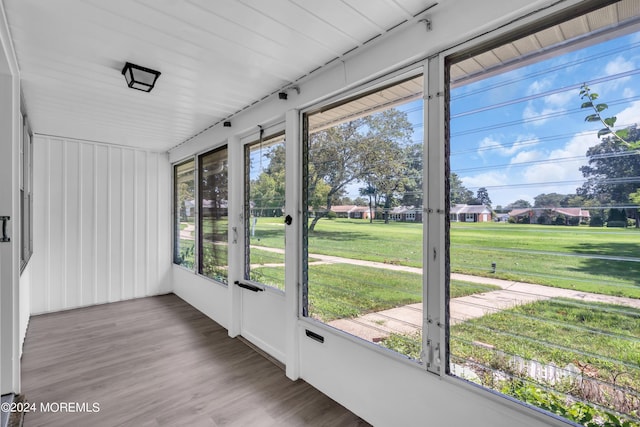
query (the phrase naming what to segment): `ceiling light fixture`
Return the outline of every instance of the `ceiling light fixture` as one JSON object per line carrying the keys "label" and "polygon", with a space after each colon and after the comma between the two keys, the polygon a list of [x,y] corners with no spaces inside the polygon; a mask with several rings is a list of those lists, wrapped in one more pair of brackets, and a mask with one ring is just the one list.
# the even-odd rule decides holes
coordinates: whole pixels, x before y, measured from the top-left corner
{"label": "ceiling light fixture", "polygon": [[157,71],[127,62],[126,63],[122,71],[122,73],[125,77],[128,87],[146,92],[150,92],[153,88],[158,77],[161,73]]}

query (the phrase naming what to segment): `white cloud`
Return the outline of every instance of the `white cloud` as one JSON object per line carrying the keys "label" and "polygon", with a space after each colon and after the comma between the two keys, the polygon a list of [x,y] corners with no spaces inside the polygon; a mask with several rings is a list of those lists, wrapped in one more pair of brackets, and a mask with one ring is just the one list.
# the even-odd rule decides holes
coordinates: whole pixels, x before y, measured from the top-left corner
{"label": "white cloud", "polygon": [[533,137],[523,136],[519,136],[513,144],[507,145],[502,143],[492,137],[486,137],[481,140],[479,144],[479,154],[483,157],[488,154],[491,155],[497,154],[501,156],[510,156],[518,152],[524,147],[537,143],[537,139]]}
{"label": "white cloud", "polygon": [[478,146],[478,154],[483,158],[495,155],[496,154],[505,157],[512,156],[527,147],[530,147],[538,144],[539,140],[533,135],[519,135],[514,142],[504,144],[494,137],[486,137],[481,140]]}
{"label": "white cloud", "polygon": [[512,157],[510,163],[511,165],[530,162],[535,161],[542,159],[544,155],[541,151],[531,150],[529,151],[525,151],[519,152],[516,156]]}
{"label": "white cloud", "polygon": [[630,106],[626,108],[616,115],[617,119],[616,124],[618,126],[626,126],[638,123],[640,125],[640,101],[634,101]]}
{"label": "white cloud", "polygon": [[[587,164],[586,151],[592,146],[598,143],[599,141],[593,132],[583,132],[576,135],[562,147],[554,150],[538,159],[544,161],[525,168],[522,173],[523,183],[529,183],[575,181],[584,179],[579,169],[582,166]],[[573,187],[575,192],[575,183],[567,185]],[[550,191],[561,192],[557,190]]]}
{"label": "white cloud", "polygon": [[[571,103],[575,101],[576,93],[570,90],[551,94],[538,99],[532,99],[528,101],[523,111],[522,116],[523,120],[527,121],[530,125],[537,126],[541,126],[556,115],[563,112]],[[527,89],[527,95],[534,95],[546,92],[553,89],[553,83],[551,78],[540,81],[536,81],[529,85]]]}
{"label": "white cloud", "polygon": [[522,116],[523,120],[527,121],[531,125],[540,126],[546,123],[549,119],[553,118],[555,114],[560,113],[564,110],[563,109],[555,108],[543,107],[540,109],[536,109],[532,101],[529,101],[523,112]]}
{"label": "white cloud", "polygon": [[[621,56],[619,56],[605,64],[604,72],[605,76],[611,76],[617,74],[622,73],[636,69],[634,62],[628,60]],[[614,91],[618,90],[626,83],[631,82],[631,76],[626,76],[596,84],[591,87],[592,91],[604,97]]]}
{"label": "white cloud", "polygon": [[[576,133],[572,138],[558,148],[545,150],[543,147],[526,150],[522,149],[514,151],[509,160],[509,165],[489,171],[467,176],[461,176],[461,180],[466,187],[475,192],[480,187],[487,187],[494,206],[500,205],[504,206],[519,199],[529,200],[532,204],[535,196],[542,193],[558,192],[564,194],[573,194],[580,185],[583,178],[579,168],[587,163],[586,152],[590,147],[600,142],[594,131]],[[488,139],[487,144],[497,142]],[[532,164],[521,165],[528,162],[535,162]],[[638,102],[638,111],[640,111],[640,102]],[[533,137],[527,137],[530,142]]]}
{"label": "white cloud", "polygon": [[635,69],[635,65],[632,61],[628,61],[628,60],[621,56],[617,56],[616,58],[606,64],[605,69],[605,74],[608,76],[621,73]]}
{"label": "white cloud", "polygon": [[552,78],[547,78],[542,80],[537,80],[531,83],[528,87],[526,93],[528,95],[535,95],[544,92],[548,90],[552,87]]}
{"label": "white cloud", "polygon": [[553,107],[559,107],[563,108],[571,104],[571,103],[575,104],[577,97],[575,90],[569,90],[549,95],[544,98],[545,105]]}
{"label": "white cloud", "polygon": [[480,187],[499,186],[504,185],[508,183],[508,176],[502,172],[498,172],[492,171],[474,175],[462,177],[461,176],[461,180],[464,186],[471,189],[476,189]]}

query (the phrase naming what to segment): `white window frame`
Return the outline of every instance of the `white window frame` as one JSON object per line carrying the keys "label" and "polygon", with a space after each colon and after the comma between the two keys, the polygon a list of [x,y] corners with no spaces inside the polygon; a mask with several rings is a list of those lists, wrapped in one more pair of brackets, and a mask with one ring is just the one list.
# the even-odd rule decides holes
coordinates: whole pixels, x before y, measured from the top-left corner
{"label": "white window frame", "polygon": [[[302,214],[305,208],[306,198],[302,196],[306,189],[303,184],[303,166],[305,166],[304,155],[302,147],[305,143],[304,138],[304,116],[332,104],[367,93],[379,87],[387,86],[411,77],[422,74],[423,82],[423,103],[424,123],[427,123],[428,112],[427,103],[430,99],[428,95],[428,85],[431,68],[428,59],[378,78],[335,96],[322,100],[296,112],[299,122],[298,152],[289,149],[291,145],[287,143],[287,156],[296,156],[292,162],[297,162],[298,168],[294,171],[287,168],[287,176],[291,172],[295,179],[298,190],[300,220],[297,229],[300,234],[300,250],[296,250],[298,264],[301,268],[297,275],[299,285],[298,308],[297,318],[302,325],[306,324],[315,328],[339,335],[351,342],[358,344],[405,364],[439,373],[445,371],[439,367],[444,365],[441,357],[437,357],[439,365],[436,369],[432,362],[431,369],[426,363],[410,359],[403,355],[351,335],[306,315],[305,310],[306,277],[304,271],[304,265],[307,254],[307,246],[304,241],[305,232],[302,226],[306,217]],[[428,258],[426,241],[427,231],[426,214],[427,192],[428,180],[427,173],[430,169],[427,165],[428,137],[427,131],[429,127],[425,125],[423,129],[424,134],[423,151],[423,191],[425,204],[423,215],[423,221],[425,229],[423,236],[423,270],[427,272],[426,267]],[[428,308],[424,303],[423,318],[423,355],[428,354],[425,345],[427,341],[427,319],[443,319],[444,310],[440,310],[441,306]],[[426,301],[427,288],[426,284],[427,274],[423,272],[423,302]],[[444,323],[438,322],[439,335],[444,339]],[[438,315],[428,316],[426,310],[438,311]],[[432,348],[442,349],[442,345],[429,342]],[[444,213],[444,196],[442,200],[440,211]],[[287,141],[293,140],[287,128]],[[287,203],[290,200],[287,192]],[[443,188],[445,183],[440,183]],[[435,171],[435,165],[431,169]],[[444,220],[442,226],[444,231]]]}
{"label": "white window frame", "polygon": [[[259,282],[248,279],[246,275],[249,271],[249,267],[246,263],[246,244],[248,244],[249,236],[246,230],[246,225],[243,220],[242,230],[238,230],[237,235],[242,236],[242,257],[243,261],[241,266],[242,272],[241,276],[243,281],[277,294],[286,294],[286,288],[287,278],[285,273],[285,290],[281,290],[275,287]],[[285,151],[285,201],[289,201],[286,194],[286,189],[289,173],[287,169],[289,165],[286,161],[288,155],[287,151],[291,145],[287,143],[287,136],[284,122],[280,121],[274,124],[260,128],[263,133],[264,140],[280,136],[284,136]],[[253,132],[240,138],[242,157],[242,198],[244,202],[245,193],[248,189],[246,179],[247,169],[246,150],[249,146],[254,145],[260,140],[260,131]],[[249,213],[244,211],[245,204],[243,201],[242,206],[242,214],[243,218],[249,218]],[[285,230],[285,270],[287,262],[286,228]],[[285,210],[282,217],[283,221],[287,214],[287,208],[285,205]]]}
{"label": "white window frame", "polygon": [[[430,58],[430,73],[432,65],[442,77],[434,83],[436,94],[430,93],[429,97],[441,95],[441,101],[435,110],[431,109],[430,115],[425,107],[425,123],[429,123],[430,130],[429,135],[437,131],[431,126],[439,127],[442,148],[448,144],[446,131],[447,127],[445,109],[445,96],[446,76],[445,63],[449,57],[462,53],[468,54],[473,50],[482,51],[484,46],[497,46],[502,42],[531,34],[549,21],[563,22],[585,14],[585,10],[596,9],[607,5],[600,4],[595,0],[584,0],[579,7],[558,5],[550,6],[555,10],[545,16],[534,14],[446,50]],[[557,426],[574,425],[571,421],[511,397],[503,395],[457,376],[449,374],[447,333],[448,325],[448,304],[445,288],[449,286],[448,267],[448,255],[438,263],[443,273],[439,288],[435,282],[428,286],[429,308],[434,298],[438,298],[443,321],[440,340],[443,355],[438,372],[442,380],[481,395],[495,402],[520,412],[546,425]],[[431,185],[429,191],[438,191],[439,186],[444,191],[444,179],[446,172],[444,151],[440,159],[429,158],[428,167],[440,170],[441,174],[429,174]],[[448,251],[449,236],[443,221],[439,236],[433,236],[433,241],[441,238],[441,249]],[[609,37],[611,33],[606,32],[592,37],[599,39]],[[430,313],[436,312],[437,308],[429,309]],[[425,148],[432,145],[425,142]],[[425,251],[432,246],[426,245]],[[432,125],[432,119],[437,121]],[[427,233],[432,234],[430,228]],[[445,284],[445,272],[447,275]]]}

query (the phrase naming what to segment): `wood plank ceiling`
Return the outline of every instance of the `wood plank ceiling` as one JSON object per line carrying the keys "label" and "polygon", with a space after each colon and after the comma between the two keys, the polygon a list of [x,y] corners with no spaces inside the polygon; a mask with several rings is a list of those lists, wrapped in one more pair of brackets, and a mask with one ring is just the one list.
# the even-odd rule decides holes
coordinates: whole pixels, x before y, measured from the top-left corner
{"label": "wood plank ceiling", "polygon": [[[184,141],[206,128],[269,96],[277,96],[278,91],[377,36],[410,20],[430,5],[421,0],[241,0],[108,0],[3,0],[21,74],[23,95],[32,129],[36,133],[112,143],[164,151]],[[126,88],[121,71],[126,60],[162,72],[152,93],[144,93]]]}
{"label": "wood plank ceiling", "polygon": [[[23,94],[31,126],[35,133],[106,142],[165,151],[209,127],[278,92],[384,33],[401,27],[435,3],[421,0],[218,0],[55,0],[3,0],[21,74]],[[617,3],[453,64],[450,75],[453,84],[468,80],[581,39],[585,34],[606,30],[636,19],[640,14],[640,0],[623,0]],[[162,74],[154,90],[148,94],[126,88],[121,70],[126,61],[159,70]],[[316,115],[315,130],[372,111],[373,96],[382,96],[390,106],[396,101],[391,90],[369,96],[371,102],[361,107],[354,101],[332,110],[331,115]],[[407,98],[421,96],[422,85],[415,79],[400,88],[397,96]]]}

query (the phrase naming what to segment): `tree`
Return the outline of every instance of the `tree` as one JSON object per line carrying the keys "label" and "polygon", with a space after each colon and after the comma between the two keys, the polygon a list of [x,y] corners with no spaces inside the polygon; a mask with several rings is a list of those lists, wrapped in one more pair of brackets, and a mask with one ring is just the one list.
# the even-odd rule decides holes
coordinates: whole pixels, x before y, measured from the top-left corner
{"label": "tree", "polygon": [[384,219],[387,224],[389,220],[388,212],[395,203],[396,196],[403,193],[410,184],[410,176],[416,174],[410,171],[411,167],[409,152],[405,148],[410,143],[413,129],[405,113],[395,109],[390,109],[367,117],[366,150],[363,155],[362,175],[368,186],[375,188],[378,195],[384,199]]}
{"label": "tree", "polygon": [[[309,204],[313,203],[315,216],[308,229],[313,230],[318,221],[326,215],[336,199],[342,195],[349,184],[360,182],[376,188],[378,194],[383,195],[386,205],[390,205],[397,193],[403,191],[406,180],[407,158],[403,153],[410,140],[413,130],[406,113],[395,109],[390,109],[337,125],[309,135],[309,153],[308,180]],[[325,190],[324,202],[319,204],[320,192]]]}
{"label": "tree", "polygon": [[367,196],[369,201],[369,210],[370,216],[369,214],[370,223],[374,222],[373,221],[373,215],[371,214],[373,211],[373,207],[372,198],[375,197],[375,196],[377,192],[376,188],[371,185],[367,185],[369,186],[362,188],[361,187],[359,191],[361,196]]}
{"label": "tree", "polygon": [[519,199],[514,202],[507,205],[505,209],[509,210],[530,208],[532,207],[531,203],[526,200],[522,199]]}
{"label": "tree", "polygon": [[257,178],[251,181],[250,186],[250,199],[253,203],[253,208],[255,216],[281,216],[285,201],[285,151],[284,144],[280,144],[268,149],[265,155],[268,163]]}
{"label": "tree", "polygon": [[636,228],[640,228],[640,189],[635,192],[630,194],[629,197],[630,201],[637,206],[634,210],[635,216],[634,214],[635,220],[635,226]]}
{"label": "tree", "polygon": [[[640,152],[621,143],[614,138],[608,136],[603,138],[601,142],[587,150],[588,165],[580,167],[580,171],[587,180],[577,191],[580,196],[597,200],[602,204],[622,204],[627,203],[630,194],[640,189],[638,183],[633,180],[625,179],[640,176]],[[640,133],[635,125],[627,129],[628,139],[640,140]]]}
{"label": "tree", "polygon": [[366,146],[365,139],[358,129],[365,124],[365,119],[362,118],[343,123],[309,135],[309,150],[308,183],[309,204],[314,208],[315,215],[309,229],[314,230],[316,223],[329,212],[335,197],[339,197],[347,185],[357,180],[361,172],[362,162],[362,154]]}
{"label": "tree", "polygon": [[449,180],[450,191],[450,202],[452,205],[457,204],[467,204],[474,199],[473,192],[469,190],[463,185],[461,180],[455,172],[451,172]]}
{"label": "tree", "polygon": [[484,205],[490,208],[492,203],[487,190],[486,187],[481,187],[477,190],[476,197],[477,201],[478,200],[479,204]]}
{"label": "tree", "polygon": [[[588,149],[586,154],[589,159],[588,165],[579,168],[583,175],[588,180],[577,190],[577,194],[583,198],[597,200],[600,205],[624,205],[633,201],[633,195],[640,190],[640,186],[635,178],[640,175],[640,134],[636,124],[620,130],[613,130],[616,120],[615,116],[604,118],[601,113],[607,109],[608,105],[604,103],[594,104],[595,100],[599,97],[597,93],[593,93],[585,83],[581,88],[580,95],[583,100],[582,108],[590,109],[594,112],[585,117],[586,122],[601,122],[605,126],[598,133],[598,138],[602,138],[600,143]],[[640,210],[631,208],[631,214],[635,216],[636,227],[640,227]]]}
{"label": "tree", "polygon": [[423,186],[423,178],[422,174],[423,166],[423,146],[421,142],[417,144],[413,144],[405,148],[404,152],[406,165],[405,179],[404,188],[405,190],[402,197],[401,204],[405,206],[423,206],[424,202],[422,186]]}
{"label": "tree", "polygon": [[553,208],[558,207],[567,207],[567,201],[572,195],[565,195],[557,193],[547,193],[549,194],[542,193],[535,197],[534,198],[534,208],[545,208],[549,207]]}

